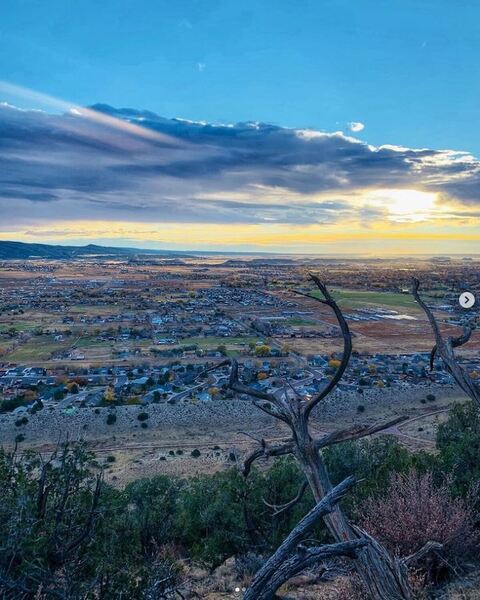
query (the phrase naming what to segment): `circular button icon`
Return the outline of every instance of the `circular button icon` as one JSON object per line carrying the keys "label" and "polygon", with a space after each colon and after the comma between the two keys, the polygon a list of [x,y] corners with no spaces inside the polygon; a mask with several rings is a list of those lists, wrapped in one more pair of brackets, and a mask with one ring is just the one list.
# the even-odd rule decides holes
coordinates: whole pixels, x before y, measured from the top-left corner
{"label": "circular button icon", "polygon": [[465,309],[471,308],[475,305],[476,301],[476,299],[474,294],[470,292],[464,292],[460,295],[459,299],[459,303],[462,308],[467,308]]}

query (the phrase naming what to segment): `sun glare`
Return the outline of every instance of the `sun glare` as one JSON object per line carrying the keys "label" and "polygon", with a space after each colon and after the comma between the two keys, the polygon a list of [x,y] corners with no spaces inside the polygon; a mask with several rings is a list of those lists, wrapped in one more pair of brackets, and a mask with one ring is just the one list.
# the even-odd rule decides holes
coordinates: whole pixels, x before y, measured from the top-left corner
{"label": "sun glare", "polygon": [[388,210],[388,219],[392,221],[403,222],[420,222],[432,217],[435,211],[437,195],[436,193],[420,191],[412,189],[382,189],[368,194],[367,198],[374,206]]}

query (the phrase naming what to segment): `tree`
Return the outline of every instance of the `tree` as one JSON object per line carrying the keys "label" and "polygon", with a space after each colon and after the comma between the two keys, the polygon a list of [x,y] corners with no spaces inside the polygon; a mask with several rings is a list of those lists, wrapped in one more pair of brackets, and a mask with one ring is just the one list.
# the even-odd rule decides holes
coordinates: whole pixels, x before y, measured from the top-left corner
{"label": "tree", "polygon": [[[180,566],[165,544],[172,539],[170,526],[176,505],[171,504],[172,495],[178,501],[176,480],[165,478],[164,489],[146,480],[134,484],[126,491],[119,492],[105,484],[93,454],[88,452],[83,444],[69,444],[59,447],[50,458],[31,452],[6,452],[0,448],[0,488],[3,492],[0,507],[0,597],[13,600],[58,600],[95,598],[99,600],[117,600],[121,598],[161,598],[170,600],[183,597],[174,590],[181,582]],[[168,499],[161,492],[171,488]],[[158,536],[152,541],[153,525]]]}
{"label": "tree", "polygon": [[107,403],[112,404],[115,402],[115,393],[114,389],[110,386],[108,386],[105,391],[104,394],[104,399]]}
{"label": "tree", "polygon": [[56,389],[53,395],[54,399],[57,401],[59,401],[63,399],[64,397],[64,390],[63,388],[60,388]]}
{"label": "tree", "polygon": [[[88,547],[99,517],[99,500],[103,484],[102,475],[92,475],[85,470],[91,458],[81,446],[71,447],[67,444],[57,450],[47,461],[32,457],[24,464],[15,460],[14,456],[0,455],[0,477],[3,492],[0,522],[5,525],[0,543],[0,589],[14,598],[36,598],[36,590],[48,590],[53,598],[66,598],[66,593],[62,595],[62,585],[67,586],[68,582],[62,582],[60,573],[68,573],[69,578],[82,577],[84,554]],[[31,476],[38,471],[38,477]]]}
{"label": "tree", "polygon": [[312,531],[318,520],[332,512],[335,506],[342,497],[355,483],[354,478],[349,478],[331,490],[297,525],[275,552],[257,572],[244,596],[244,600],[272,600],[275,596],[276,591],[291,578],[308,568],[333,557],[344,556],[356,558],[359,550],[368,544],[367,539],[361,539],[320,546],[305,543],[306,538]]}
{"label": "tree", "polygon": [[333,359],[333,358],[329,360],[328,365],[330,367],[334,369],[338,369],[341,365],[341,361],[337,359]]}
{"label": "tree", "polygon": [[263,344],[259,346],[256,346],[255,351],[256,356],[263,357],[270,356],[271,347],[265,344]]}
{"label": "tree", "polygon": [[[306,481],[301,487],[296,498],[286,505],[289,509],[300,499],[308,484],[318,504],[332,491],[332,485],[322,452],[325,448],[347,440],[358,439],[386,429],[405,419],[401,417],[385,423],[351,427],[315,438],[310,429],[309,420],[314,408],[334,390],[340,381],[348,365],[352,351],[352,337],[347,323],[339,307],[322,281],[315,274],[309,277],[320,291],[321,298],[302,292],[297,293],[319,302],[332,310],[339,324],[343,339],[343,354],[335,373],[323,389],[312,399],[302,397],[293,389],[286,388],[284,394],[277,394],[261,391],[243,384],[239,378],[239,365],[235,358],[226,359],[215,367],[231,365],[229,385],[233,391],[253,398],[254,405],[267,414],[283,423],[292,435],[273,447],[262,438],[259,448],[246,458],[242,468],[244,475],[248,475],[254,462],[258,459],[293,454],[298,462]],[[412,600],[412,594],[404,563],[393,557],[375,540],[358,527],[350,523],[342,510],[337,506],[323,518],[336,543],[351,542],[367,539],[368,543],[358,551],[357,568],[372,600]]]}
{"label": "tree", "polygon": [[436,442],[442,469],[446,471],[451,479],[451,487],[455,494],[468,495],[471,490],[472,482],[480,482],[480,412],[474,402],[468,402],[462,405],[457,405],[450,411],[449,418],[438,427]]}
{"label": "tree", "polygon": [[421,297],[419,293],[420,283],[418,279],[413,278],[412,291],[414,298],[426,314],[435,337],[435,344],[432,349],[430,357],[430,369],[433,370],[435,356],[438,355],[441,359],[445,368],[468,397],[480,407],[480,387],[474,378],[469,374],[467,370],[460,365],[455,355],[454,349],[462,346],[468,343],[475,328],[475,324],[473,322],[465,326],[462,334],[456,337],[451,336],[445,337],[442,333],[435,317],[431,309]]}

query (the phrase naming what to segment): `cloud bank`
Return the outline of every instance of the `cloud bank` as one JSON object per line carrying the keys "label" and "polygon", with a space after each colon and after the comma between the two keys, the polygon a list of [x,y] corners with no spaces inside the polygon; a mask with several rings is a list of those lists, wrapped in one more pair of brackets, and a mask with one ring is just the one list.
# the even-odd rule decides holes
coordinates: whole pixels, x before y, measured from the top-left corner
{"label": "cloud bank", "polygon": [[[355,221],[367,227],[372,223],[389,219],[408,220],[408,204],[401,210],[401,190],[410,190],[407,200],[415,211],[411,189],[435,198],[421,214],[422,219],[478,219],[480,214],[480,162],[469,153],[450,150],[415,149],[389,145],[376,147],[338,132],[328,133],[307,129],[289,129],[265,123],[220,124],[163,118],[152,112],[98,105],[91,107],[97,113],[162,135],[137,136],[134,128],[118,129],[102,119],[93,121],[73,111],[61,115],[35,111],[26,111],[4,104],[0,108],[0,209],[3,221],[11,229],[59,221],[89,220],[122,222],[257,225],[329,225],[333,223]],[[351,122],[350,128],[354,133],[363,130],[363,123]],[[389,202],[389,197],[394,198],[395,210]]]}

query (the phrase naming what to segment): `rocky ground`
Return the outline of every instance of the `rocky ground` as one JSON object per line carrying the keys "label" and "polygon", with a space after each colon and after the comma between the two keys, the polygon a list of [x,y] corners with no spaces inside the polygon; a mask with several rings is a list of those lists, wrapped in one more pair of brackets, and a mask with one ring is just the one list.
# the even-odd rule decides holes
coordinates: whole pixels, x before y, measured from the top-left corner
{"label": "rocky ground", "polygon": [[[282,426],[256,408],[247,400],[234,399],[203,403],[153,404],[146,407],[132,406],[69,409],[45,408],[34,415],[26,415],[29,423],[16,425],[20,415],[0,415],[0,443],[11,447],[19,433],[25,438],[21,445],[48,453],[59,441],[84,439],[101,460],[109,458],[107,478],[119,485],[138,478],[163,473],[183,475],[212,472],[231,464],[233,451],[241,456],[256,444],[246,433],[272,440],[283,437],[286,433]],[[453,403],[463,400],[461,393],[452,386],[429,386],[366,390],[364,394],[335,392],[316,409],[312,424],[313,430],[319,434],[361,423],[367,424],[388,420],[406,414],[411,420],[389,431],[412,449],[434,447],[434,429]],[[115,414],[115,423],[108,424],[108,414]],[[428,394],[435,394],[435,402],[425,401]],[[141,422],[142,413],[146,413],[149,417]]]}

